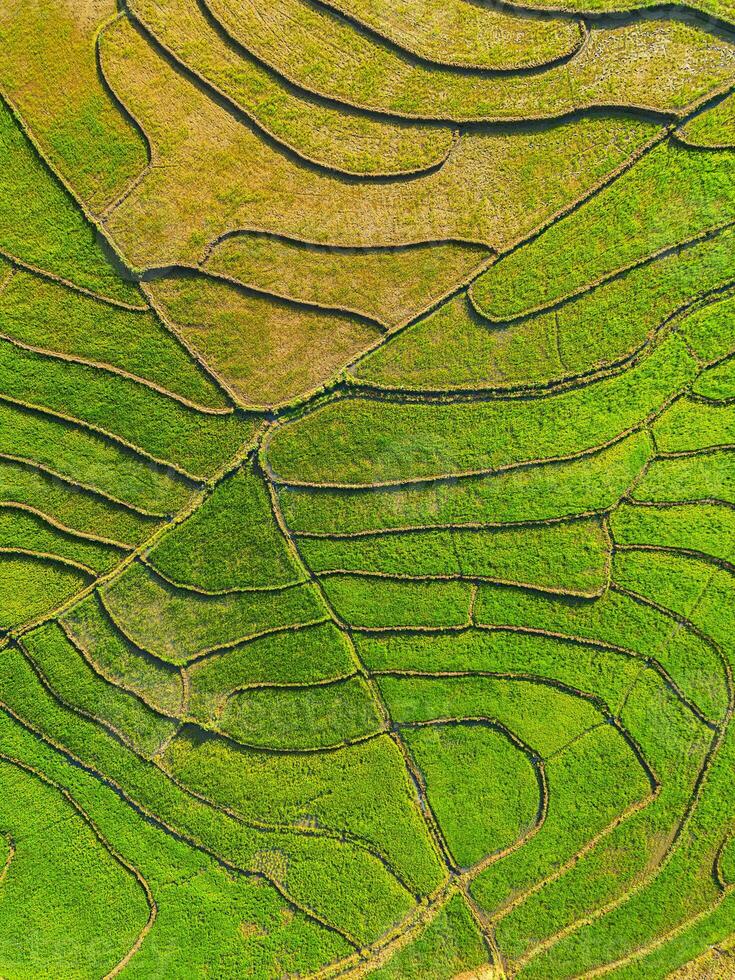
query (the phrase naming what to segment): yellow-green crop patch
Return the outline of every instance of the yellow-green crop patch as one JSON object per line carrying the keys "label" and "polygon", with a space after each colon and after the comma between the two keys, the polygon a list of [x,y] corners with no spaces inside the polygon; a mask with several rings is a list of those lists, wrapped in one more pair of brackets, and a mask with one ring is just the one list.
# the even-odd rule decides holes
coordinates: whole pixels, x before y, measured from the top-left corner
{"label": "yellow-green crop patch", "polygon": [[491,258],[492,253],[485,247],[469,243],[454,242],[420,243],[412,245],[370,249],[358,247],[337,249],[274,236],[242,233],[224,239],[214,248],[205,263],[207,269],[229,276],[240,282],[300,301],[324,304],[369,316],[389,327],[410,319],[465,279],[475,275]]}
{"label": "yellow-green crop patch", "polygon": [[230,283],[202,276],[161,279],[151,286],[151,294],[184,339],[216,373],[241,405],[262,408],[289,402],[318,389],[356,356],[379,339],[382,334],[377,324],[334,309],[300,306],[272,295],[245,291]]}
{"label": "yellow-green crop patch", "polygon": [[0,83],[39,142],[48,160],[92,211],[100,211],[122,193],[147,161],[145,142],[132,123],[114,102],[97,67],[95,50],[98,32],[117,14],[115,0],[94,0],[81,4],[35,1],[0,12]]}
{"label": "yellow-green crop patch", "polygon": [[[508,324],[487,324],[464,295],[460,295],[363,358],[351,372],[358,379],[372,386],[402,389],[464,390],[538,388],[589,374],[616,365],[637,353],[678,314],[699,298],[730,284],[735,276],[734,230],[728,226],[712,236],[653,259],[599,284],[592,284],[580,295],[561,303],[551,311],[534,314]],[[479,294],[483,280],[476,285],[474,296]]]}
{"label": "yellow-green crop patch", "polygon": [[11,258],[108,299],[139,307],[142,301],[138,288],[132,283],[119,278],[111,259],[109,247],[103,247],[92,226],[79,211],[72,197],[44,163],[4,102],[0,101],[0,165],[7,176],[0,189],[0,251]]}
{"label": "yellow-green crop patch", "polygon": [[360,397],[334,401],[272,431],[266,443],[266,460],[274,476],[284,482],[353,486],[399,482],[493,470],[524,462],[570,457],[607,444],[642,423],[696,376],[695,362],[676,336],[671,336],[629,371],[557,394],[530,400],[487,400],[450,403],[430,403],[378,400]]}
{"label": "yellow-green crop patch", "polygon": [[501,77],[443,71],[425,64],[308,0],[206,0],[209,7],[238,42],[290,80],[312,92],[357,107],[412,118],[463,121],[555,117],[589,106],[604,105],[646,107],[667,111],[682,110],[732,80],[734,66],[728,44],[692,25],[670,20],[635,20],[624,26],[592,31],[586,45],[567,63],[540,73]]}
{"label": "yellow-green crop patch", "polygon": [[392,4],[384,0],[331,0],[325,6],[345,14],[402,48],[426,60],[454,67],[493,69],[497,70],[530,67],[548,64],[571,54],[581,43],[583,35],[577,24],[567,19],[552,20],[525,16],[507,8],[477,8],[457,0],[451,0],[439,7],[425,7],[415,0],[400,0]]}
{"label": "yellow-green crop patch", "polygon": [[329,105],[292,86],[243,48],[228,43],[199,6],[175,0],[158,3],[147,0],[133,0],[127,8],[154,38],[196,75],[228,98],[269,137],[300,158],[331,170],[357,175],[399,175],[420,172],[441,164],[450,150],[452,137],[449,127],[440,128],[372,117],[367,113]]}
{"label": "yellow-green crop patch", "polygon": [[32,0],[0,3],[0,974],[4,980],[198,980],[526,980],[731,978],[735,921],[735,95],[735,11],[728,0],[508,0]]}

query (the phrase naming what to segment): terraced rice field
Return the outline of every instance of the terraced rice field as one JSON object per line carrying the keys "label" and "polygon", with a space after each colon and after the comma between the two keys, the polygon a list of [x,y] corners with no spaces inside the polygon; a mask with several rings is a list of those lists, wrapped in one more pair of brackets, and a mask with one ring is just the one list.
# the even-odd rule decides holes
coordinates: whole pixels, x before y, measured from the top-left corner
{"label": "terraced rice field", "polygon": [[0,976],[6,980],[134,978],[456,980],[735,978],[735,7],[726,0],[502,0],[0,0]]}

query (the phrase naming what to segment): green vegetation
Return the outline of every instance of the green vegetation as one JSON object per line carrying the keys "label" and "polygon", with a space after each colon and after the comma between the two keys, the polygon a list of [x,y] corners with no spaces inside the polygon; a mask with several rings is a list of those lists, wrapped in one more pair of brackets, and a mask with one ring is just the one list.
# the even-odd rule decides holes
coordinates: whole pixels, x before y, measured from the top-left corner
{"label": "green vegetation", "polygon": [[373,980],[454,980],[460,971],[470,977],[472,969],[480,967],[488,962],[488,954],[477,925],[461,895],[454,894],[418,936],[407,947],[400,949],[391,957],[386,965],[370,973]]}
{"label": "green vegetation", "polygon": [[731,320],[732,312],[735,307],[735,296],[729,293],[722,297],[717,297],[710,303],[694,311],[683,319],[678,328],[699,357],[706,361],[714,361],[731,353],[735,348],[731,328]]}
{"label": "green vegetation", "polygon": [[63,420],[41,414],[16,404],[0,402],[0,455],[37,466],[62,478],[148,514],[163,516],[181,508],[191,495],[191,488],[178,474],[148,462],[130,451],[91,431],[75,427]]}
{"label": "green vegetation", "polygon": [[273,517],[268,491],[260,475],[253,470],[252,463],[247,463],[233,475],[225,478],[191,516],[161,539],[147,555],[147,562],[165,578],[178,584],[208,592],[281,586],[293,583],[303,578],[303,574],[289,550]]}
{"label": "green vegetation", "polygon": [[329,748],[347,744],[377,733],[383,726],[369,689],[362,679],[350,679],[329,684],[303,688],[293,687],[250,689],[232,692],[228,697],[220,717],[220,729],[241,743],[270,748],[299,750]]}
{"label": "green vegetation", "polygon": [[183,405],[158,392],[115,374],[106,375],[100,368],[65,361],[21,349],[10,343],[0,343],[0,396],[84,423],[98,431],[116,436],[125,443],[143,451],[158,461],[168,461],[198,476],[211,476],[252,435],[254,427],[251,420],[242,420],[233,415],[205,415]]}
{"label": "green vegetation", "polygon": [[536,754],[546,757],[557,752],[588,729],[604,721],[598,710],[585,699],[559,690],[553,686],[524,680],[483,677],[420,678],[402,677],[382,677],[378,682],[392,717],[398,725],[407,725],[439,719],[444,720],[486,719],[510,731]]}
{"label": "green vegetation", "polygon": [[[720,717],[728,702],[727,680],[716,650],[702,637],[655,607],[637,602],[631,597],[612,590],[594,602],[530,594],[483,584],[478,591],[475,614],[477,623],[540,630],[627,650],[643,658],[654,658],[674,680],[683,692],[711,716]],[[616,556],[611,579],[616,583],[619,560]]]}
{"label": "green vegetation", "polygon": [[322,579],[322,587],[327,598],[342,621],[356,627],[368,628],[413,627],[421,628],[465,625],[468,621],[473,586],[463,582],[414,581],[377,577],[350,575],[335,575]]}
{"label": "green vegetation", "polygon": [[154,755],[160,744],[172,736],[176,729],[176,722],[156,714],[138,698],[101,678],[74,648],[57,623],[50,623],[28,634],[22,640],[23,650],[41,674],[45,683],[59,698],[63,704],[69,705],[82,714],[99,721],[139,751],[149,756]]}
{"label": "green vegetation", "polygon": [[333,401],[294,422],[270,431],[265,456],[274,474],[282,481],[353,485],[424,478],[494,469],[530,460],[543,460],[569,456],[601,446],[637,425],[695,377],[694,361],[674,334],[640,363],[623,374],[533,401],[487,401],[450,404],[422,404],[353,398]]}
{"label": "green vegetation", "polygon": [[60,606],[89,584],[91,574],[74,565],[66,564],[50,558],[34,555],[17,555],[5,553],[0,555],[0,630],[9,630],[44,616]]}
{"label": "green vegetation", "polygon": [[235,593],[222,596],[209,596],[170,585],[140,563],[135,563],[110,583],[102,587],[101,594],[104,605],[114,622],[134,644],[170,663],[183,664],[208,651],[232,645],[250,636],[285,627],[319,621],[324,618],[324,606],[314,588],[308,584],[285,588]]}
{"label": "green vegetation", "polygon": [[[600,698],[612,712],[617,710],[641,669],[644,655],[629,651],[613,649],[588,641],[501,628],[483,629],[471,628],[459,633],[450,633],[356,636],[357,648],[368,669],[377,673],[401,673],[435,675],[467,674],[529,675],[582,690],[586,694]],[[722,680],[719,710],[724,710],[726,694]]]}
{"label": "green vegetation", "polygon": [[[407,389],[505,389],[550,384],[612,366],[642,349],[668,320],[694,298],[731,281],[735,275],[733,229],[726,228],[711,238],[646,263],[599,285],[592,285],[580,295],[550,312],[539,313],[505,326],[490,325],[478,315],[465,295],[455,298],[363,359],[352,372],[358,380],[382,387]],[[481,291],[479,282],[472,297]]]}
{"label": "green vegetation", "polygon": [[124,557],[124,550],[117,546],[89,540],[60,529],[36,514],[19,508],[8,506],[0,508],[0,551],[22,551],[52,556],[92,573],[108,571]]}
{"label": "green vegetation", "polygon": [[60,623],[67,636],[84,658],[98,674],[122,688],[132,692],[156,710],[172,716],[180,710],[183,695],[182,682],[178,671],[172,666],[157,660],[133,645],[114,626],[96,593],[76,604],[61,616]]}
{"label": "green vegetation", "polygon": [[438,724],[405,731],[404,738],[425,783],[427,798],[454,859],[459,866],[470,867],[486,857],[516,844],[536,823],[541,805],[538,779],[531,761],[502,733],[492,727],[480,725]]}
{"label": "green vegetation", "polygon": [[300,629],[287,630],[259,638],[217,653],[188,667],[189,711],[196,717],[205,720],[215,717],[228,696],[234,691],[262,687],[272,690],[277,685],[305,685],[338,680],[353,674],[355,667],[346,636],[330,623],[322,623]]}
{"label": "green vegetation", "polygon": [[224,802],[246,817],[262,818],[265,804],[269,821],[308,829],[310,825],[326,828],[338,828],[383,852],[395,871],[405,875],[420,892],[426,893],[441,882],[441,873],[438,860],[414,805],[414,788],[407,775],[399,752],[386,736],[327,754],[271,754],[235,748],[220,740],[191,741],[185,734],[171,744],[166,754],[166,762],[183,781],[207,792],[208,798]]}
{"label": "green vegetation", "polygon": [[735,358],[731,357],[721,363],[709,368],[698,377],[692,388],[693,394],[716,401],[726,401],[735,399]]}
{"label": "green vegetation", "polygon": [[549,789],[549,812],[539,830],[523,847],[513,852],[506,860],[492,864],[477,876],[471,891],[483,908],[492,911],[499,908],[570,860],[579,849],[634,803],[645,798],[651,789],[649,781],[630,747],[618,732],[607,725],[588,731],[544,763]]}
{"label": "green vegetation", "polygon": [[[735,195],[728,174],[732,166],[732,154],[717,152],[693,153],[675,144],[663,143],[642,158],[640,162],[570,215],[557,223],[523,249],[516,251],[492,267],[472,288],[472,297],[481,312],[492,319],[503,320],[530,313],[575,294],[657,253],[722,225],[734,218]],[[585,263],[579,264],[579,243],[584,241]],[[655,220],[645,220],[648,215],[655,216]]]}
{"label": "green vegetation", "polygon": [[0,976],[6,980],[367,978],[382,980],[550,980],[731,977],[735,923],[735,350],[734,11],[730,0],[690,0],[666,9],[647,0],[487,2],[483,0],[32,0],[0,8]]}
{"label": "green vegetation", "polygon": [[661,417],[654,426],[653,431],[658,450],[665,453],[694,452],[698,450],[731,446],[735,443],[735,404],[724,405],[712,404],[684,397],[675,402]]}
{"label": "green vegetation", "polygon": [[92,226],[77,209],[74,201],[44,164],[4,103],[0,99],[0,165],[4,173],[13,177],[4,180],[0,188],[0,251],[24,263],[109,299],[140,306],[143,299],[137,287],[119,277],[108,254],[110,249],[102,246]]}
{"label": "green vegetation", "polygon": [[342,539],[317,538],[300,540],[299,548],[307,564],[317,572],[351,571],[368,572],[411,578],[444,578],[487,579],[523,584],[545,591],[557,591],[583,595],[598,595],[606,586],[610,543],[598,521],[584,520],[567,523],[489,530],[473,530],[420,531]]}
{"label": "green vegetation", "polygon": [[[162,165],[151,168],[106,222],[108,228],[134,267],[167,266],[174,262],[199,263],[207,244],[235,229],[268,231],[325,245],[377,246],[452,239],[484,243],[495,248],[507,247],[580,198],[662,132],[661,126],[632,117],[584,118],[540,131],[469,133],[456,144],[445,165],[434,172],[407,181],[359,182],[319,173],[277,151],[170,67],[123,19],[106,31],[100,53],[104,70],[118,96],[143,124]],[[159,97],[163,90],[169,95],[165,104]]]}
{"label": "green vegetation", "polygon": [[[0,821],[15,850],[0,893],[0,967],[7,976],[33,976],[51,969],[56,975],[102,975],[110,971],[134,943],[150,915],[145,893],[130,868],[121,863],[104,839],[99,837],[84,811],[57,786],[38,772],[4,757],[0,761]],[[100,929],[104,929],[110,941],[100,944]]]}
{"label": "green vegetation", "polygon": [[130,546],[139,544],[153,533],[157,526],[157,521],[113,503],[66,480],[36,468],[31,464],[0,458],[0,500],[2,505],[26,509],[47,519],[52,525],[64,527],[76,533]]}
{"label": "green vegetation", "polygon": [[696,116],[680,129],[676,134],[688,145],[702,147],[726,147],[731,148],[735,146],[735,98],[731,94],[711,108]]}
{"label": "green vegetation", "polygon": [[635,500],[655,502],[670,502],[714,499],[735,505],[735,454],[727,449],[704,454],[698,454],[655,460],[642,478],[634,487],[631,495]]}
{"label": "green vegetation", "polygon": [[393,326],[417,314],[460,282],[474,274],[490,260],[491,253],[481,246],[461,243],[419,244],[401,247],[368,250],[358,248],[338,250],[270,236],[243,233],[223,240],[214,250],[206,262],[207,269],[233,278],[243,283],[303,302],[318,303],[353,311],[375,319],[385,326]]}
{"label": "green vegetation", "polygon": [[611,529],[615,542],[620,545],[678,549],[700,553],[735,567],[735,510],[723,504],[683,504],[679,506],[660,509],[655,507],[624,507],[617,511],[611,523]]}
{"label": "green vegetation", "polygon": [[[690,713],[651,672],[642,672],[620,717],[654,769],[659,787],[641,797],[642,806],[635,806],[588,844],[578,860],[569,863],[558,873],[537,881],[543,887],[528,894],[522,902],[503,909],[498,924],[498,938],[513,959],[535,953],[541,939],[554,936],[565,927],[573,927],[585,917],[589,909],[624,897],[627,891],[644,882],[652,867],[665,860],[667,848],[685,811],[709,744],[707,734]],[[527,968],[532,974],[536,972],[537,964],[532,958]],[[539,965],[546,959],[540,949]],[[606,763],[602,759],[598,767],[603,771]],[[586,800],[586,792],[580,791],[580,797]]]}
{"label": "green vegetation", "polygon": [[346,494],[340,490],[302,488],[291,486],[278,487],[279,499],[289,526],[296,533],[316,533],[349,534],[386,529],[435,526],[496,524],[553,519],[608,509],[621,497],[642,469],[651,451],[650,441],[644,433],[635,433],[602,450],[577,461],[543,464],[502,473],[378,489],[357,490]]}
{"label": "green vegetation", "polygon": [[46,352],[94,363],[126,373],[160,388],[171,394],[208,408],[226,408],[228,404],[222,393],[175,339],[150,312],[133,312],[115,307],[60,286],[52,281],[18,270],[0,294],[0,333],[12,340]]}

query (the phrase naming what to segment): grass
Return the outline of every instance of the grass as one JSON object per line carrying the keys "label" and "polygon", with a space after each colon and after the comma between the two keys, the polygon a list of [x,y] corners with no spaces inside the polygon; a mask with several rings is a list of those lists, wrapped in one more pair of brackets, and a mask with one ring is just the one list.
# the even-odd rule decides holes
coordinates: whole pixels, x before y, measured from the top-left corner
{"label": "grass", "polygon": [[332,402],[295,421],[272,430],[265,446],[268,465],[280,481],[357,485],[425,478],[493,469],[526,461],[565,457],[601,446],[634,427],[693,379],[696,370],[693,360],[676,336],[671,336],[646,358],[625,373],[562,393],[531,401],[488,401],[448,404],[423,404],[371,400],[357,397]]}
{"label": "grass", "polygon": [[659,547],[695,551],[719,561],[735,565],[735,514],[731,508],[723,504],[684,504],[674,507],[667,507],[662,510],[652,507],[625,507],[617,511],[611,523],[611,531],[618,545]]}
{"label": "grass", "polygon": [[[127,971],[144,973],[164,967],[172,977],[183,978],[186,972],[179,952],[182,943],[193,943],[190,961],[196,970],[231,972],[252,967],[267,975],[280,965],[307,972],[315,965],[347,954],[351,947],[344,940],[288,904],[268,882],[243,875],[234,876],[217,863],[216,859],[163,829],[134,810],[109,787],[53,749],[2,712],[0,719],[4,747],[26,765],[33,765],[68,790],[123,857],[141,872],[151,889],[158,908],[155,925],[129,965]],[[99,944],[90,941],[92,956],[99,956]],[[89,954],[77,949],[80,958]]]}
{"label": "grass", "polygon": [[510,731],[536,755],[546,757],[555,753],[588,729],[601,723],[602,718],[598,710],[585,700],[550,686],[525,680],[485,677],[419,678],[406,677],[381,677],[379,684],[389,710],[395,722],[400,725],[410,725],[419,722],[440,720],[485,719]]}
{"label": "grass", "polygon": [[[145,894],[130,870],[120,865],[100,840],[80,810],[70,802],[54,784],[23,767],[1,759],[0,764],[1,803],[0,820],[13,841],[16,851],[0,896],[0,921],[2,925],[0,945],[0,967],[8,976],[29,977],[51,969],[57,975],[94,975],[110,971],[132,946],[149,915]],[[104,942],[99,929],[104,929]]]}
{"label": "grass", "polygon": [[205,264],[207,269],[229,276],[248,285],[305,302],[319,303],[354,311],[374,319],[386,326],[394,326],[419,313],[490,259],[491,253],[483,246],[461,243],[418,244],[411,246],[369,250],[353,249],[340,250],[264,235],[243,233],[223,240],[214,249]]}
{"label": "grass", "polygon": [[82,200],[94,211],[100,211],[120,194],[147,162],[145,145],[140,135],[111,98],[96,68],[95,43],[98,31],[116,12],[115,0],[97,0],[81,5],[36,0],[15,11],[6,10],[0,21],[0,76],[3,88],[20,111],[54,169],[62,175]]}
{"label": "grass", "polygon": [[13,507],[5,507],[0,510],[0,549],[11,550],[21,549],[33,553],[53,556],[73,565],[100,573],[109,571],[124,558],[126,552],[120,547],[79,537],[72,533],[58,528],[33,512]]}
{"label": "grass", "polygon": [[643,467],[651,451],[650,440],[639,431],[584,459],[560,463],[548,463],[501,473],[387,488],[358,490],[345,493],[340,490],[301,488],[294,486],[278,487],[279,499],[289,526],[296,533],[317,533],[346,534],[423,526],[499,524],[560,518],[608,509],[620,498]]}
{"label": "grass", "polygon": [[318,621],[324,618],[324,608],[316,590],[308,584],[282,589],[234,593],[222,596],[210,596],[169,585],[140,563],[135,563],[102,590],[103,601],[113,620],[130,640],[141,648],[170,663],[183,664],[214,648],[231,645],[250,636],[280,628]]}
{"label": "grass", "polygon": [[[617,12],[645,9],[654,5],[648,0],[587,0],[583,3],[578,3],[574,0],[564,0],[560,2],[548,0],[542,0],[538,3],[534,0],[533,7],[542,9],[550,7],[554,10],[564,10],[574,12],[589,11],[594,13]],[[700,11],[726,21],[733,19],[733,10],[728,0],[689,0],[681,6],[696,11]]]}
{"label": "grass", "polygon": [[203,407],[220,409],[228,407],[228,402],[221,391],[163,326],[151,312],[132,312],[115,307],[67,289],[39,276],[17,271],[0,295],[0,333],[18,342],[50,352],[95,363],[129,374]]}
{"label": "grass", "polygon": [[161,539],[147,555],[147,562],[164,577],[179,584],[209,592],[248,588],[281,586],[293,583],[303,578],[304,574],[285,543],[271,511],[271,502],[265,483],[249,462],[217,485],[213,492],[192,515]]}
{"label": "grass", "polygon": [[379,732],[383,726],[370,691],[362,679],[354,678],[332,684],[301,688],[296,687],[251,689],[234,692],[227,697],[219,722],[221,730],[243,744],[278,749],[322,749],[348,744]]}
{"label": "grass", "polygon": [[132,380],[88,365],[73,363],[22,349],[8,342],[0,344],[0,395],[85,424],[98,431],[115,436],[126,444],[142,451],[157,461],[173,464],[198,477],[212,476],[252,435],[255,427],[252,420],[235,416],[203,414]]}
{"label": "grass", "polygon": [[671,407],[657,422],[653,430],[659,450],[667,453],[690,452],[712,448],[731,446],[735,441],[735,406],[731,405],[710,404],[683,397],[675,402]]}
{"label": "grass", "polygon": [[[285,830],[263,831],[243,825],[207,803],[199,802],[171,782],[159,768],[142,760],[100,728],[57,704],[41,687],[32,672],[13,655],[3,658],[2,698],[45,734],[58,737],[97,771],[101,769],[146,809],[183,834],[185,840],[215,853],[242,871],[259,872],[278,884],[286,893],[346,929],[355,931],[364,942],[379,934],[397,913],[410,907],[410,897],[376,858],[366,851],[348,843],[338,844],[327,836],[315,837]],[[283,849],[287,857],[286,870],[267,867],[261,856]],[[337,902],[325,886],[325,875],[346,890]],[[358,876],[366,890],[350,893],[347,884]]]}
{"label": "grass", "polygon": [[47,469],[61,477],[148,513],[163,515],[179,510],[191,496],[191,488],[175,473],[149,463],[135,454],[101,436],[53,417],[34,412],[17,405],[5,402],[0,404],[0,453]]}
{"label": "grass", "polygon": [[459,626],[467,623],[472,593],[471,584],[463,582],[415,581],[345,574],[325,577],[321,584],[327,598],[341,620],[353,626],[370,629],[378,628]]}
{"label": "grass", "polygon": [[692,391],[697,395],[716,401],[727,401],[735,397],[735,358],[731,357],[721,363],[709,368],[701,374],[693,386]]}
{"label": "grass", "polygon": [[696,116],[680,129],[679,135],[688,145],[708,147],[732,147],[735,143],[735,100],[731,94],[711,108]]}
{"label": "grass", "polygon": [[470,867],[489,855],[516,844],[534,824],[541,804],[536,773],[530,761],[505,735],[490,727],[455,724],[440,724],[407,730],[404,738],[426,786],[427,798],[455,861],[459,867]]}
{"label": "grass", "polygon": [[[727,175],[731,165],[730,154],[716,151],[693,153],[676,144],[662,143],[582,207],[546,231],[526,248],[515,252],[493,266],[473,288],[472,296],[479,309],[491,319],[503,320],[546,307],[668,247],[673,246],[733,219],[735,199]],[[583,243],[585,262],[579,262]]]}
{"label": "grass", "polygon": [[454,894],[418,936],[405,947],[397,950],[387,963],[369,974],[376,980],[452,980],[463,973],[469,978],[472,970],[487,963],[488,955],[477,925],[464,900],[460,895]]}
{"label": "grass", "polygon": [[[533,951],[541,939],[555,936],[560,930],[582,920],[592,911],[617,898],[621,898],[659,862],[685,809],[707,746],[706,734],[691,714],[650,671],[644,671],[632,691],[622,715],[623,722],[654,768],[661,785],[657,795],[602,837],[577,861],[564,868],[564,872],[508,910],[498,922],[497,936],[502,949],[514,960]],[[554,969],[542,952],[538,967],[532,958],[526,970],[532,975]]]}
{"label": "grass", "polygon": [[657,460],[653,462],[642,480],[637,483],[632,492],[633,499],[650,502],[668,502],[715,499],[735,505],[735,456],[728,449],[700,455],[689,455]]}
{"label": "grass", "polygon": [[[546,385],[587,374],[615,365],[638,351],[681,309],[697,297],[731,282],[735,273],[732,229],[727,229],[711,239],[647,263],[587,291],[551,311],[539,313],[507,325],[491,324],[479,317],[466,296],[458,296],[361,360],[352,373],[360,380],[381,387],[417,390],[505,389]],[[473,295],[481,295],[479,283]]]}
{"label": "grass", "polygon": [[88,535],[129,546],[137,545],[147,538],[157,527],[157,521],[109,502],[64,480],[26,464],[0,458],[0,500],[4,505],[20,507],[41,515],[52,524],[62,526],[77,534]]}
{"label": "grass", "polygon": [[134,0],[129,7],[136,19],[185,65],[225,95],[265,133],[302,158],[328,168],[356,175],[412,173],[441,164],[451,145],[450,129],[376,118],[343,106],[330,106],[289,84],[242,48],[234,48],[212,25],[200,7],[177,0],[162,6],[147,0]]}
{"label": "grass", "polygon": [[[643,105],[672,110],[682,109],[729,80],[733,69],[725,43],[681,22],[639,20],[625,26],[592,31],[587,45],[567,64],[540,74],[498,77],[446,72],[418,60],[366,33],[322,7],[313,6],[304,0],[281,0],[243,5],[233,0],[208,0],[208,7],[237,41],[280,73],[310,91],[353,106],[407,117],[448,119],[457,121],[555,117],[588,105]],[[692,68],[682,71],[682,62],[687,61]],[[430,20],[423,30],[431,33]],[[650,51],[655,36],[656,49]]]}
{"label": "grass", "polygon": [[65,633],[97,674],[138,696],[141,700],[162,713],[173,715],[180,709],[183,695],[182,682],[177,669],[146,654],[130,642],[115,628],[96,594],[94,594],[77,603],[61,617],[60,622]]}
{"label": "grass", "polygon": [[109,299],[137,306],[141,306],[142,298],[136,285],[121,278],[109,256],[109,250],[94,228],[79,211],[74,200],[39,157],[5,104],[0,100],[0,164],[5,174],[12,174],[12,180],[4,180],[0,194],[0,249],[22,262]]}
{"label": "grass", "polygon": [[442,578],[489,579],[502,582],[521,583],[545,591],[557,591],[588,595],[599,594],[606,586],[609,543],[599,523],[595,521],[581,521],[572,523],[489,530],[427,530],[343,539],[316,538],[299,541],[299,548],[307,564],[316,572],[344,571],[355,572],[372,572],[412,578]]}
{"label": "grass", "polygon": [[[727,682],[717,652],[699,635],[653,607],[638,603],[628,596],[612,590],[595,602],[528,594],[493,586],[482,585],[477,593],[476,618],[478,623],[490,626],[526,627],[611,645],[630,651],[643,658],[653,657],[676,682],[682,691],[712,717],[721,717],[728,703]],[[616,556],[612,571],[612,580],[617,584],[620,559]]]}
{"label": "grass", "polygon": [[213,720],[231,692],[252,688],[272,692],[279,685],[315,684],[321,681],[332,681],[352,675],[355,668],[346,636],[329,622],[303,628],[271,634],[221,652],[188,668],[189,710],[197,719]]}
{"label": "grass", "polygon": [[158,715],[136,696],[101,678],[69,641],[59,625],[52,623],[40,627],[23,637],[22,647],[31,662],[41,673],[49,687],[62,701],[81,713],[99,721],[132,745],[138,751],[148,757],[153,756],[164,741],[173,736],[177,726],[175,720]]}
{"label": "grass", "polygon": [[90,582],[90,575],[74,566],[31,555],[6,554],[0,555],[0,630],[9,630],[32,621],[49,613],[70,599]]}
{"label": "grass", "polygon": [[[338,828],[378,849],[393,867],[422,894],[428,894],[443,878],[437,857],[414,805],[414,788],[407,775],[399,751],[387,736],[350,747],[339,753],[293,754],[272,754],[233,747],[222,740],[188,738],[186,732],[167,749],[166,763],[179,778],[245,816],[292,826]],[[354,891],[356,901],[366,897],[362,886]]]}
{"label": "grass", "polygon": [[458,634],[452,633],[360,636],[356,638],[357,649],[369,670],[378,673],[437,674],[493,674],[513,676],[529,675],[578,689],[602,699],[612,711],[617,710],[641,669],[643,654],[638,657],[591,644],[535,633],[524,633],[513,630],[471,628]]}
{"label": "grass", "polygon": [[549,797],[555,804],[536,835],[506,860],[491,865],[479,875],[472,885],[472,894],[484,909],[492,913],[534,884],[556,870],[574,855],[582,845],[599,833],[630,805],[645,798],[652,788],[631,749],[618,732],[605,725],[588,732],[546,762],[545,768],[549,786]]}
{"label": "grass", "polygon": [[285,403],[302,396],[319,387],[380,336],[377,326],[344,314],[309,308],[295,308],[293,304],[272,297],[247,293],[227,283],[202,276],[162,279],[151,287],[152,294],[184,338],[219,375],[240,403],[249,407],[263,407]]}
{"label": "grass", "polygon": [[678,329],[691,345],[699,357],[706,361],[713,361],[725,356],[733,351],[734,347],[729,327],[731,312],[735,303],[735,297],[727,294],[724,298],[716,297],[714,301],[692,312],[679,324]]}

